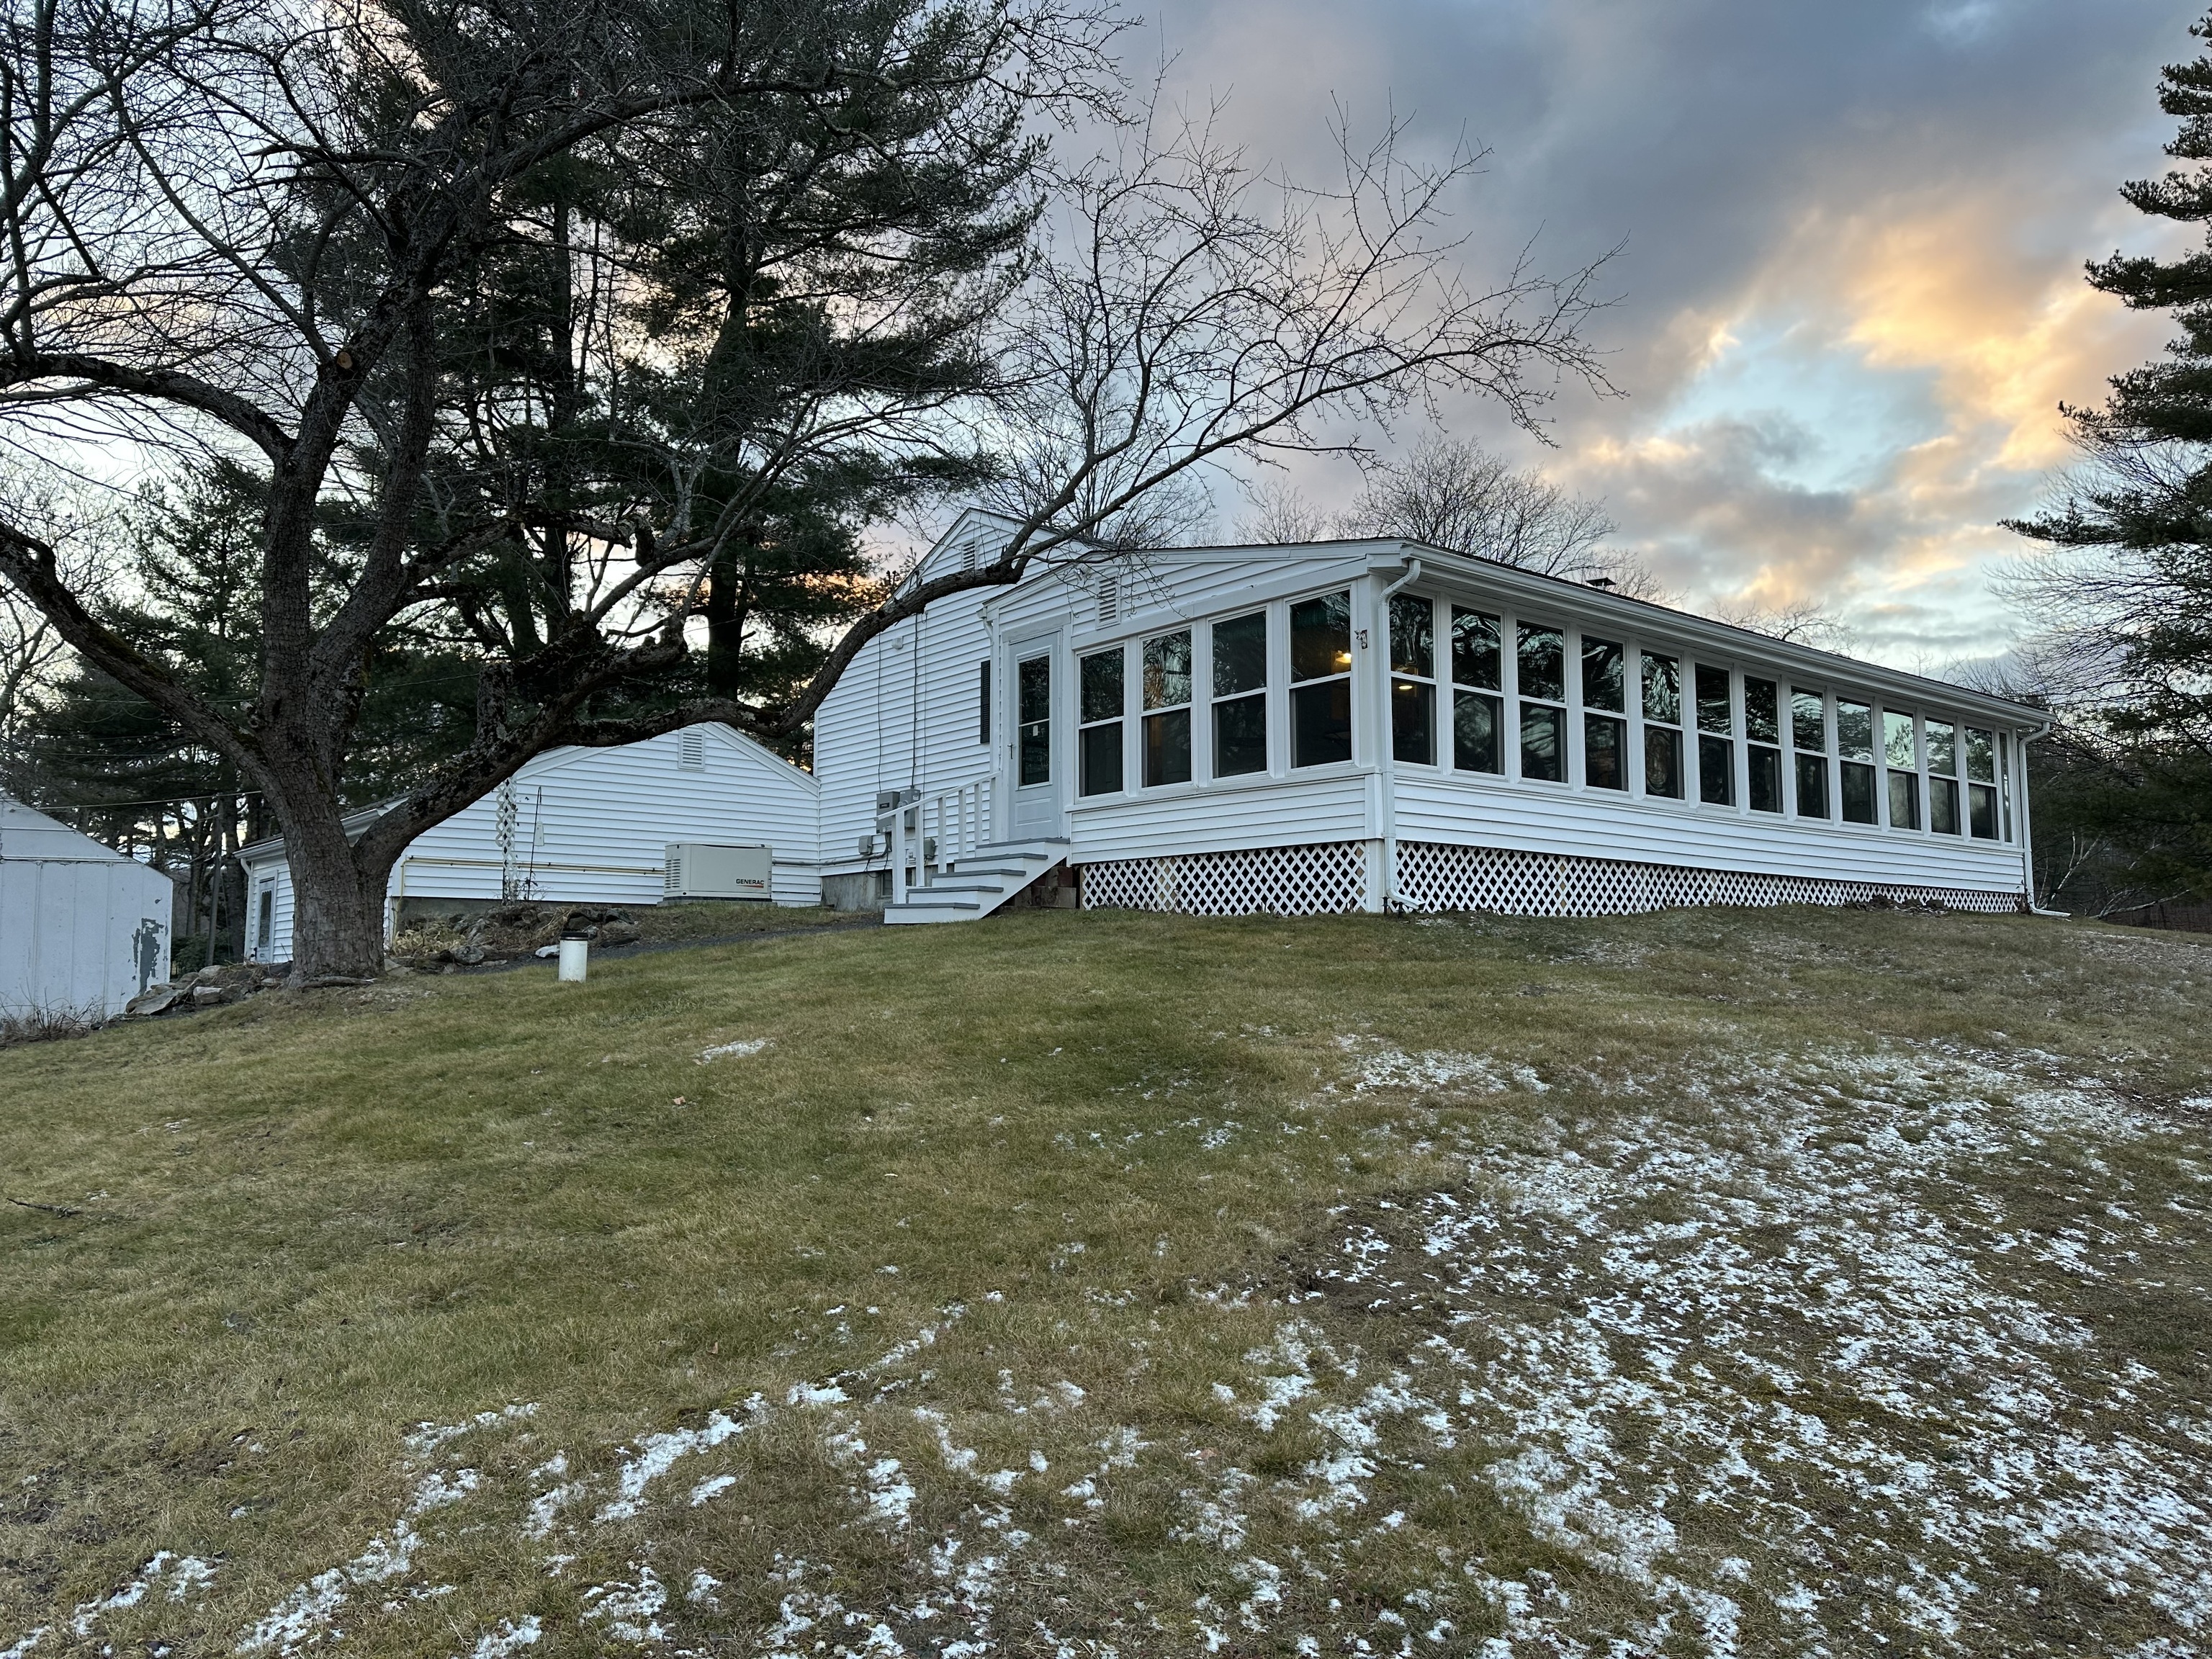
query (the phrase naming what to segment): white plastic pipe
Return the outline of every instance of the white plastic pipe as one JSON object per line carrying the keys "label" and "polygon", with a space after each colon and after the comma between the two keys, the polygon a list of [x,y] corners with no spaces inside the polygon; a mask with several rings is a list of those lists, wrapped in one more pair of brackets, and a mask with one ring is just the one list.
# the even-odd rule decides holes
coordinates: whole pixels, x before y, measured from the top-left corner
{"label": "white plastic pipe", "polygon": [[563,982],[581,982],[586,980],[590,943],[585,939],[563,938],[559,943],[558,980]]}

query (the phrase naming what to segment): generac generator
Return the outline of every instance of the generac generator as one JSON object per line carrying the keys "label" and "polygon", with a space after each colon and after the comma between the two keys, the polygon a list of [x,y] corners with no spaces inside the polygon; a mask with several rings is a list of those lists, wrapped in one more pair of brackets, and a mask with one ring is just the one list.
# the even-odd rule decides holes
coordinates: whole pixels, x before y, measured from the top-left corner
{"label": "generac generator", "polygon": [[666,844],[663,899],[718,899],[772,902],[773,851],[768,845],[733,845],[696,843]]}

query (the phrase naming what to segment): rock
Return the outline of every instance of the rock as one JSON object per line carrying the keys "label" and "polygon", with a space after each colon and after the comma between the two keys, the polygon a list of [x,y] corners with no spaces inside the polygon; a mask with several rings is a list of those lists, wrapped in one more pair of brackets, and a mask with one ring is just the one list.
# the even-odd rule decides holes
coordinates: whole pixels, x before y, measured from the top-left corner
{"label": "rock", "polygon": [[615,948],[636,943],[641,937],[641,929],[625,921],[608,924],[599,930],[597,943],[603,947]]}
{"label": "rock", "polygon": [[398,976],[407,975],[414,971],[413,967],[408,963],[398,957],[388,955],[384,958],[383,965],[384,972],[389,975]]}
{"label": "rock", "polygon": [[177,1003],[184,994],[181,987],[156,983],[127,1003],[125,1011],[126,1017],[151,1017],[165,1012]]}
{"label": "rock", "polygon": [[195,1008],[219,1006],[227,1000],[226,993],[221,986],[213,984],[200,984],[193,986],[189,995],[191,1004]]}
{"label": "rock", "polygon": [[477,966],[486,959],[487,951],[481,943],[471,940],[451,952],[451,960],[463,966]]}

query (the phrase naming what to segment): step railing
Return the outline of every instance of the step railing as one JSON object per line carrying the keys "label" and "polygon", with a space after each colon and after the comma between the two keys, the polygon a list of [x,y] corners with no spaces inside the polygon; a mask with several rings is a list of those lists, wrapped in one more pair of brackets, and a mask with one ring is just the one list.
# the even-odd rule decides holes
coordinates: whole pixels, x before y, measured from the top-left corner
{"label": "step railing", "polygon": [[971,859],[993,834],[993,779],[985,776],[938,792],[901,791],[908,799],[878,813],[878,830],[889,835],[893,903],[904,903],[910,888],[931,886],[938,872],[963,859]]}

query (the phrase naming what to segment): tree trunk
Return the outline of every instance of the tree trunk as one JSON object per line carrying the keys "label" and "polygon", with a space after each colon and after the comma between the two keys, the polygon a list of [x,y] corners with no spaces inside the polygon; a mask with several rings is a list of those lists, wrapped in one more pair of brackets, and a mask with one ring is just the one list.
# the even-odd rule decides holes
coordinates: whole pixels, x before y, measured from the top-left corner
{"label": "tree trunk", "polygon": [[293,890],[292,977],[295,983],[325,976],[371,977],[381,973],[385,955],[385,902],[390,863],[364,868],[345,834],[341,810],[335,801],[309,788],[274,802],[283,830]]}

